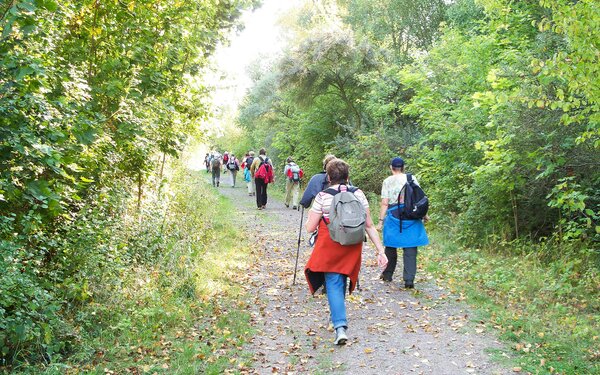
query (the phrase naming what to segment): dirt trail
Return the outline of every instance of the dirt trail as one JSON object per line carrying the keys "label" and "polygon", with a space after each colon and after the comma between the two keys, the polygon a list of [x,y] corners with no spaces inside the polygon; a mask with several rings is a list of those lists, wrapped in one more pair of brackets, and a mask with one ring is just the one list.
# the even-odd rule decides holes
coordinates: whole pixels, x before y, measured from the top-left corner
{"label": "dirt trail", "polygon": [[[271,196],[266,210],[257,211],[254,197],[249,197],[242,181],[233,189],[227,181],[228,176],[224,176],[219,192],[233,201],[239,212],[238,218],[252,227],[257,236],[253,250],[258,262],[250,269],[246,285],[254,300],[250,307],[254,326],[258,331],[248,348],[254,355],[255,363],[251,373],[260,374],[322,373],[373,374],[507,374],[512,372],[491,361],[488,352],[503,348],[485,329],[472,322],[470,310],[435,282],[433,278],[419,269],[414,290],[405,290],[397,276],[391,284],[378,280],[379,273],[370,243],[363,249],[363,263],[359,281],[361,289],[347,298],[348,331],[349,339],[347,346],[333,346],[334,333],[329,324],[329,312],[326,298],[319,290],[314,297],[309,294],[303,270],[311,250],[307,244],[308,236],[303,232],[296,284],[292,286],[301,212],[288,208]],[[400,255],[398,267],[401,275],[402,266]]]}

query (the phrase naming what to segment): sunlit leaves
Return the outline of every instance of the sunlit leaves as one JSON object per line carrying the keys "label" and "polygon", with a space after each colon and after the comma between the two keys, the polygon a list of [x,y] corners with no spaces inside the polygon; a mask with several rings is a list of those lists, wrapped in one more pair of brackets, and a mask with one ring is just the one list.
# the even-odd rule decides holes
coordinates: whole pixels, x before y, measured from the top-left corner
{"label": "sunlit leaves", "polygon": [[[64,224],[74,222],[89,209],[94,207],[113,208],[124,200],[124,189],[134,193],[133,180],[140,200],[146,178],[156,165],[157,154],[178,155],[184,146],[188,136],[195,133],[198,121],[207,115],[207,108],[199,104],[207,92],[204,88],[191,87],[191,76],[199,73],[217,44],[235,24],[241,9],[254,4],[253,0],[219,1],[96,1],[21,0],[5,2],[0,6],[0,137],[0,213],[0,239],[2,268],[9,264],[18,271],[6,273],[23,285],[9,295],[23,293],[14,300],[5,298],[5,288],[0,295],[0,322],[11,321],[11,325],[1,327],[0,346],[1,358],[48,358],[64,348],[64,341],[51,332],[66,324],[56,313],[69,301],[85,302],[85,282],[81,282],[74,252],[64,247],[70,233]],[[101,262],[113,255],[93,245],[86,250]],[[107,209],[102,216],[107,221],[118,213]],[[42,294],[39,305],[23,302]],[[49,311],[46,315],[32,312],[33,307]],[[91,235],[104,223],[98,222],[91,226]],[[56,290],[56,296],[47,294],[47,289]],[[61,280],[62,285],[56,289],[56,280]]]}

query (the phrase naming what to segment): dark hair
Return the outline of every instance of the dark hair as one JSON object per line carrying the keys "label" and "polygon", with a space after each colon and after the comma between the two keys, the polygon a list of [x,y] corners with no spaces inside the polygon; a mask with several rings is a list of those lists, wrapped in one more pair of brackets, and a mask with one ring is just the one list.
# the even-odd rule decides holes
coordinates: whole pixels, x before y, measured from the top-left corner
{"label": "dark hair", "polygon": [[332,160],[327,164],[326,171],[330,181],[331,185],[343,183],[347,183],[349,176],[349,166],[344,160],[336,158]]}
{"label": "dark hair", "polygon": [[293,159],[290,155],[286,160],[287,163],[289,163],[293,162]]}
{"label": "dark hair", "polygon": [[266,150],[263,148],[261,148],[259,152],[259,155],[266,155]]}
{"label": "dark hair", "polygon": [[396,172],[401,172],[403,173],[405,169],[405,167],[403,166],[401,167],[392,167],[392,170]]}

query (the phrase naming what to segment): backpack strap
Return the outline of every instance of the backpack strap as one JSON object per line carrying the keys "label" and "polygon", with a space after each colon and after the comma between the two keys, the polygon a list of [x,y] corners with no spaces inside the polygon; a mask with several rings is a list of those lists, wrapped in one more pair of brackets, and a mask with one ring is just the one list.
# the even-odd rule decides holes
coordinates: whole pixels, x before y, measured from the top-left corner
{"label": "backpack strap", "polygon": [[325,190],[324,191],[324,192],[333,196],[334,196],[341,192],[342,191],[333,188],[329,188]]}
{"label": "backpack strap", "polygon": [[360,190],[356,187],[352,186],[348,186],[345,184],[340,184],[337,189],[333,188],[329,188],[325,190],[324,191],[324,192],[334,196],[341,192],[342,192],[341,187],[342,185],[346,186],[346,190],[344,190],[354,194],[357,190]]}
{"label": "backpack strap", "polygon": [[406,186],[411,183],[413,182],[412,174],[408,173],[406,174],[407,178],[407,183],[403,186],[398,195],[397,202],[398,211],[399,219],[399,230],[401,234],[402,232],[402,213],[400,210],[400,198],[402,194],[402,193],[406,191]]}
{"label": "backpack strap", "polygon": [[406,174],[407,178],[407,183],[403,186],[398,194],[397,200],[397,204],[399,207],[400,203],[400,198],[402,194],[406,189],[407,184],[412,183],[413,181],[412,174],[408,173]]}

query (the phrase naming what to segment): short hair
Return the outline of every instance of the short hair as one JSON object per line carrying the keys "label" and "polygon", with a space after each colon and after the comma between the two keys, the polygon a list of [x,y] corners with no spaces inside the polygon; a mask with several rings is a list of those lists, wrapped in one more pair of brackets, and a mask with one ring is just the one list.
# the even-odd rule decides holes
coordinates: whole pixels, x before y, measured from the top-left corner
{"label": "short hair", "polygon": [[326,170],[327,168],[328,163],[333,160],[336,159],[335,155],[332,154],[327,154],[323,160],[323,170]]}
{"label": "short hair", "polygon": [[326,171],[330,181],[332,185],[343,183],[347,183],[349,176],[349,166],[344,160],[335,158],[335,159],[331,160],[327,165]]}
{"label": "short hair", "polygon": [[259,155],[266,155],[266,150],[263,148],[262,147],[259,151]]}
{"label": "short hair", "polygon": [[249,151],[249,155],[252,156],[256,155],[255,154],[254,151]]}
{"label": "short hair", "polygon": [[286,160],[287,163],[293,162],[293,159],[290,155]]}

